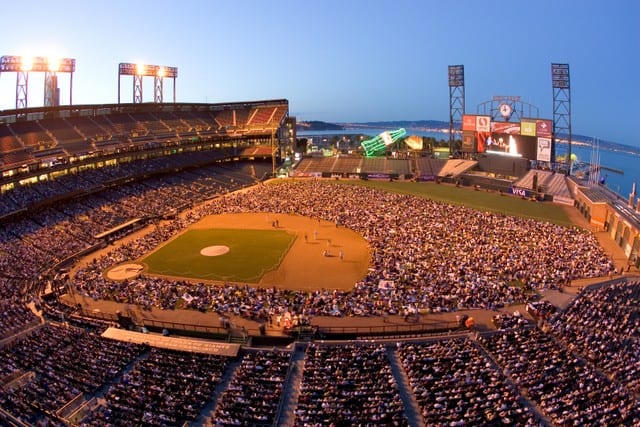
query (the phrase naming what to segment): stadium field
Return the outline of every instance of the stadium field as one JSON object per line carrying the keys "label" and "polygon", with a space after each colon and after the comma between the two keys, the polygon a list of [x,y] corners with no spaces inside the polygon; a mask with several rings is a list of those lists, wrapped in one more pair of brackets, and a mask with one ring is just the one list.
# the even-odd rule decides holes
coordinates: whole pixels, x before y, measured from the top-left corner
{"label": "stadium field", "polygon": [[[350,290],[356,282],[364,277],[369,266],[370,252],[368,242],[357,233],[344,227],[337,227],[334,223],[293,214],[251,213],[235,213],[208,216],[144,257],[136,261],[144,266],[145,274],[217,283],[224,282],[242,283],[300,290],[335,289]],[[202,250],[213,247],[229,251],[215,256],[201,255]]]}

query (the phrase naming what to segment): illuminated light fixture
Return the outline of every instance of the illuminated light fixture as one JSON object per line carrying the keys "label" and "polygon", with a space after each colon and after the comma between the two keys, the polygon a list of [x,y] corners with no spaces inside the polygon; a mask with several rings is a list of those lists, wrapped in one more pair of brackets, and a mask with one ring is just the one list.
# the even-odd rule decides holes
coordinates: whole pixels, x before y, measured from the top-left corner
{"label": "illuminated light fixture", "polygon": [[122,76],[134,76],[133,87],[133,103],[142,103],[142,83],[143,77],[154,77],[155,81],[154,88],[154,102],[163,102],[162,88],[163,88],[162,79],[169,78],[173,79],[173,101],[175,104],[175,80],[178,74],[178,67],[163,66],[137,63],[120,63],[118,69],[118,103],[120,103],[121,81]]}
{"label": "illuminated light fixture", "polygon": [[48,70],[51,72],[55,72],[59,71],[61,62],[59,58],[53,57],[48,57],[47,60],[48,66]]}
{"label": "illuminated light fixture", "polygon": [[33,57],[29,56],[24,56],[20,58],[21,65],[20,66],[21,71],[27,72],[31,70],[33,67],[33,61],[34,63]]}
{"label": "illuminated light fixture", "polygon": [[[57,82],[52,80],[47,80],[50,76],[59,73],[65,73],[69,74],[69,105],[73,105],[72,100],[73,74],[75,71],[75,59],[71,58],[67,58],[35,56],[20,56],[6,55],[0,57],[0,73],[11,72],[17,73],[16,86],[16,111],[27,109],[28,79],[28,74],[41,72],[45,73],[45,96],[44,105],[48,107],[57,105],[59,87],[57,87]],[[16,117],[22,116],[23,112],[17,112]]]}
{"label": "illuminated light fixture", "polygon": [[[54,60],[50,58],[43,57],[21,56],[2,56],[0,59],[0,72],[22,72],[26,71],[39,72],[47,72],[51,71],[51,65]],[[56,66],[55,67],[57,72],[67,73],[71,73],[75,72],[75,59],[69,58],[56,58],[55,61]]]}

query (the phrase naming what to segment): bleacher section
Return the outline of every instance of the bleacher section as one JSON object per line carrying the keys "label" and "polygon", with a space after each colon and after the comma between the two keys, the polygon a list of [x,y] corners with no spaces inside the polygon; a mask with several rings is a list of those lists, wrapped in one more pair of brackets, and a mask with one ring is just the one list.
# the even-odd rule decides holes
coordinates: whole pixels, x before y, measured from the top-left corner
{"label": "bleacher section", "polygon": [[436,176],[440,175],[442,169],[447,162],[447,160],[439,159],[434,159],[427,157],[421,157],[417,159],[417,166],[419,174],[424,175],[429,175]]}
{"label": "bleacher section", "polygon": [[70,124],[69,125],[78,131],[84,138],[89,139],[94,139],[100,136],[104,136],[110,132],[100,126],[90,117],[72,117],[64,120]]}
{"label": "bleacher section", "polygon": [[220,111],[215,117],[215,121],[220,128],[224,128],[232,126],[235,126],[236,121],[236,117],[235,110],[225,109],[227,110]]}
{"label": "bleacher section", "polygon": [[109,123],[113,133],[117,135],[130,134],[132,133],[140,135],[144,135],[146,132],[146,130],[143,123],[136,121],[132,116],[127,113],[120,114],[116,114],[108,116],[105,116],[105,120]]}
{"label": "bleacher section", "polygon": [[24,164],[29,163],[34,160],[34,158],[29,150],[25,149],[21,149],[13,151],[0,153],[0,167],[5,168],[15,167],[20,166]]}
{"label": "bleacher section", "polygon": [[22,142],[27,147],[32,147],[35,149],[43,149],[48,148],[54,145],[54,141],[40,124],[38,121],[30,121],[28,122],[17,122],[9,125],[12,132],[17,135]]}
{"label": "bleacher section", "polygon": [[412,174],[427,176],[455,177],[471,169],[476,165],[476,161],[462,160],[444,160],[425,158],[419,158],[416,163],[417,171],[412,165],[414,160],[382,157],[341,157],[306,157],[302,159],[295,169],[296,174],[320,174],[324,173],[339,174],[375,174],[396,175],[403,177]]}
{"label": "bleacher section", "polygon": [[453,159],[446,162],[446,163],[439,172],[438,176],[447,177],[456,177],[469,170],[476,166],[477,162],[472,160]]}
{"label": "bleacher section", "polygon": [[41,121],[40,120],[40,125],[45,129],[51,133],[57,142],[63,141],[64,142],[73,143],[79,141],[83,141],[84,137],[73,128],[66,120],[50,119],[46,119]]}
{"label": "bleacher section", "polygon": [[157,135],[171,134],[175,135],[175,131],[171,133],[171,129],[167,127],[164,123],[149,113],[135,113],[130,116],[141,125],[143,129],[145,129],[154,134]]}
{"label": "bleacher section", "polygon": [[353,158],[346,157],[337,159],[333,164],[330,172],[335,173],[357,173],[362,171],[364,159],[360,158]]}
{"label": "bleacher section", "polygon": [[338,158],[332,157],[307,157],[302,159],[295,169],[297,173],[307,174],[327,172],[331,172],[335,163]]}
{"label": "bleacher section", "polygon": [[12,134],[11,130],[7,127],[0,127],[0,152],[4,153],[24,148],[20,141]]}
{"label": "bleacher section", "polygon": [[573,198],[567,182],[567,178],[565,174],[542,170],[530,170],[526,175],[514,183],[514,187],[533,190],[534,177],[537,176],[537,180],[538,186],[542,193],[552,195],[555,201],[560,203],[573,204]]}
{"label": "bleacher section", "polygon": [[[0,168],[4,171],[25,165],[29,168],[21,168],[20,173],[31,173],[35,176],[40,168],[48,168],[51,164],[64,163],[72,156],[76,162],[78,157],[113,155],[121,151],[141,151],[185,143],[192,143],[202,139],[236,137],[247,134],[260,138],[272,138],[288,111],[288,102],[283,100],[223,104],[185,104],[139,105],[126,104],[120,105],[42,107],[25,110],[24,116],[30,120],[18,119],[16,115],[7,115],[0,117]],[[56,162],[38,162],[55,158]],[[254,120],[255,126],[250,125],[250,120]],[[261,151],[257,155],[266,155]]]}
{"label": "bleacher section", "polygon": [[270,122],[272,117],[275,112],[275,107],[269,107],[267,108],[263,107],[261,108],[257,108],[252,115],[249,124],[252,125],[262,125],[266,124]]}

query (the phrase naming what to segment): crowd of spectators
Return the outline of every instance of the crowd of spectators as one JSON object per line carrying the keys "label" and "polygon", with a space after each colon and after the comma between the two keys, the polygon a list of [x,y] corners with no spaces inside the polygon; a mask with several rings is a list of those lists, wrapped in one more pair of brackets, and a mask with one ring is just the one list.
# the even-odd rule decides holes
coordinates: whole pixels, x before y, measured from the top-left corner
{"label": "crowd of spectators", "polygon": [[[573,279],[607,275],[614,266],[590,233],[577,229],[469,209],[405,195],[323,181],[310,181],[258,186],[249,191],[213,199],[184,215],[158,224],[142,237],[116,247],[78,272],[71,284],[83,295],[147,307],[175,308],[179,300],[182,307],[265,320],[286,313],[301,316],[369,316],[401,313],[408,308],[441,312],[472,308],[494,308],[529,300],[532,291],[559,287]],[[321,290],[301,292],[234,284],[216,286],[144,276],[120,282],[107,279],[102,273],[112,265],[138,258],[207,215],[229,212],[267,212],[302,215],[323,220],[358,231],[371,245],[371,271],[348,292]],[[586,291],[565,314],[545,316],[552,335],[524,327],[480,339],[506,373],[557,425],[588,424],[596,420],[619,425],[640,423],[639,402],[631,395],[639,390],[638,284]],[[93,236],[133,217],[158,215],[222,194],[251,182],[245,170],[211,168],[185,171],[176,176],[120,186],[29,213],[0,227],[0,336],[9,336],[35,320],[24,306],[25,294],[44,281],[43,272],[57,262],[95,243]],[[16,389],[0,389],[0,405],[30,422],[49,415],[80,393],[90,394],[116,376],[143,351],[143,347],[102,339],[76,328],[46,325],[0,350],[0,379],[33,371],[34,378]],[[465,340],[398,347],[410,379],[426,367],[433,367],[422,379],[432,387],[413,385],[416,397],[424,400],[424,420],[536,423],[512,389],[473,344]],[[317,416],[382,419],[400,425],[405,423],[385,355],[381,348],[310,346],[305,369],[317,374],[303,379],[303,392],[297,414],[312,426]],[[108,390],[107,405],[94,412],[86,425],[101,425],[107,420],[117,426],[136,413],[144,423],[165,425],[198,415],[224,370],[225,362],[211,361],[201,355],[171,355],[155,350]],[[262,352],[246,357],[216,412],[221,425],[242,424],[248,417],[255,423],[272,423],[289,363],[288,353]],[[11,192],[12,205],[24,207],[50,197],[82,187],[72,178],[33,187],[40,197]],[[327,386],[325,367],[338,366],[331,389],[333,393],[319,410],[311,401],[319,385]],[[90,177],[114,173],[108,180],[120,178],[120,171],[136,165],[124,165],[90,172]],[[346,395],[360,402],[357,411],[336,405]],[[456,373],[457,384],[451,385],[443,367]],[[433,399],[442,411],[425,410]],[[358,372],[350,371],[344,360],[359,367]],[[178,403],[185,412],[175,415]],[[493,393],[480,394],[481,386]],[[170,387],[164,388],[170,372]],[[611,377],[602,376],[592,365]],[[554,338],[568,344],[565,349]]]}
{"label": "crowd of spectators", "polygon": [[546,300],[541,300],[528,303],[525,307],[525,309],[530,315],[536,319],[547,319],[551,316],[557,311],[557,307],[550,302]]}
{"label": "crowd of spectators", "polygon": [[157,426],[181,426],[186,422],[192,422],[198,419],[202,410],[211,400],[216,387],[220,382],[228,364],[228,358],[214,355],[184,352],[152,348],[147,356],[137,361],[130,372],[125,373],[119,381],[109,387],[105,397],[105,404],[97,407],[82,422],[82,427],[107,425],[124,427],[134,425]]}
{"label": "crowd of spectators", "polygon": [[2,195],[4,203],[0,204],[0,217],[22,209],[74,194],[93,192],[114,181],[188,167],[193,164],[201,164],[207,161],[211,162],[229,155],[233,151],[225,150],[211,151],[185,152],[176,155],[148,158],[97,168],[90,168],[77,172],[59,176],[54,179],[41,180],[36,183],[25,185],[20,185],[3,193]]}
{"label": "crowd of spectators", "polygon": [[296,413],[296,425],[305,426],[345,425],[404,426],[408,425],[408,421],[404,414],[404,406],[397,388],[385,347],[381,345],[323,345],[311,344],[307,350],[302,380]]}
{"label": "crowd of spectators", "polygon": [[16,297],[13,297],[8,299],[0,299],[0,313],[2,313],[0,320],[0,340],[11,336],[31,325],[34,326],[39,324],[39,319],[21,300]]}
{"label": "crowd of spectators", "polygon": [[[22,407],[29,408],[30,418],[49,417],[66,404],[79,395],[93,393],[106,382],[114,378],[129,363],[143,351],[142,346],[97,337],[79,328],[59,326],[49,324],[41,327],[11,344],[0,349],[0,378],[15,377],[22,373],[33,372],[33,377],[22,386],[12,389],[0,389],[0,402],[7,402],[9,407],[18,408]],[[21,409],[14,415],[22,415]]]}
{"label": "crowd of spectators", "polygon": [[[141,183],[136,182],[108,189],[62,203],[43,208],[5,223],[0,229],[0,253],[7,255],[0,258],[0,267],[6,267],[2,270],[8,276],[27,280],[37,278],[57,263],[97,243],[95,236],[134,218],[159,217],[170,212],[176,212],[181,208],[247,184],[253,180],[245,168],[211,166],[193,171],[185,171],[168,179],[156,176]],[[12,191],[2,194],[3,200],[7,200]]]}
{"label": "crowd of spectators", "polygon": [[471,425],[503,425],[538,426],[540,422],[532,410],[520,400],[518,391],[500,372],[473,342],[466,338],[460,338],[419,343],[407,343],[398,346],[398,353],[408,377],[426,425],[466,426]]}
{"label": "crowd of spectators", "polygon": [[640,394],[640,281],[635,280],[630,282],[622,281],[597,288],[584,290],[582,295],[571,304],[567,310],[554,317],[550,322],[551,332],[559,338],[571,351],[579,354],[613,379],[624,385],[631,393]]}
{"label": "crowd of spectators", "polygon": [[[527,328],[507,331],[486,337],[480,337],[480,341],[488,350],[502,368],[525,394],[530,399],[538,405],[555,426],[607,425],[634,426],[640,424],[640,402],[637,397],[627,391],[620,383],[610,380],[579,357],[557,342],[551,334],[546,334],[537,328]],[[598,345],[606,345],[603,341]]]}
{"label": "crowd of spectators", "polygon": [[494,326],[498,329],[509,329],[513,328],[524,327],[530,324],[528,320],[518,311],[511,313],[499,313],[492,316],[492,322]]}
{"label": "crowd of spectators", "polygon": [[241,363],[236,369],[232,379],[219,399],[214,418],[215,427],[248,425],[257,426],[270,426],[275,424],[276,418],[291,360],[291,352],[273,350],[269,351],[248,352],[244,355]]}
{"label": "crowd of spectators", "polygon": [[[169,281],[142,276],[126,283],[112,283],[100,277],[105,268],[123,261],[122,253],[118,249],[77,275],[75,284],[83,294],[97,298],[135,301],[138,287],[148,290],[146,304],[170,309],[172,302],[188,294],[199,308],[247,316],[259,320],[288,311],[300,315],[366,316],[402,313],[407,308],[443,312],[473,308],[492,309],[515,303],[528,302],[534,289],[557,288],[569,278],[604,276],[612,270],[613,263],[599,246],[594,236],[583,230],[450,205],[425,199],[362,187],[342,185],[320,181],[257,186],[245,192],[231,194],[211,201],[195,209],[171,229],[176,232],[207,215],[240,212],[257,212],[292,213],[333,222],[359,232],[373,248],[370,272],[348,292],[322,290],[306,292],[259,288],[229,284],[215,287],[196,283]],[[152,246],[143,238],[133,244],[136,259]],[[158,235],[149,234],[151,240],[157,241]],[[520,281],[523,286],[513,286],[513,281]]]}

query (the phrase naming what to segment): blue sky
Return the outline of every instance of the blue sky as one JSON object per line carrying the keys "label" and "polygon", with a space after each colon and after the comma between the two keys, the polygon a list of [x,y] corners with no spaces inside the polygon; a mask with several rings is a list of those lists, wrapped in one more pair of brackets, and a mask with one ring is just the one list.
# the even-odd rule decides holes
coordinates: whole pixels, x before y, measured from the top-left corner
{"label": "blue sky", "polygon": [[[120,62],[141,62],[178,67],[177,102],[221,102],[281,98],[290,100],[290,113],[302,120],[322,120],[338,122],[419,119],[448,120],[447,65],[465,65],[466,111],[475,114],[477,105],[496,95],[521,96],[523,101],[539,106],[540,117],[553,118],[550,64],[554,62],[571,64],[572,132],[640,147],[640,78],[640,1],[555,0],[495,2],[463,0],[448,2],[440,0],[334,0],[312,1],[297,0],[121,1],[62,0],[10,2],[2,6],[2,55],[21,55],[75,57],[77,69],[73,76],[73,104],[117,102],[117,67]],[[0,110],[15,107],[15,73],[0,74]],[[32,72],[29,83],[29,107],[43,104],[43,77]],[[132,102],[132,80],[122,77],[121,101]],[[69,103],[69,77],[60,76],[61,103]],[[143,100],[153,101],[153,78],[145,79]],[[165,100],[171,100],[171,80],[165,80]]]}

